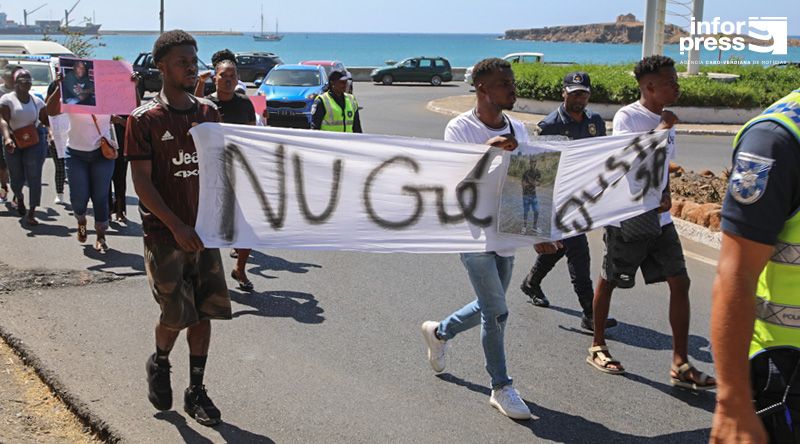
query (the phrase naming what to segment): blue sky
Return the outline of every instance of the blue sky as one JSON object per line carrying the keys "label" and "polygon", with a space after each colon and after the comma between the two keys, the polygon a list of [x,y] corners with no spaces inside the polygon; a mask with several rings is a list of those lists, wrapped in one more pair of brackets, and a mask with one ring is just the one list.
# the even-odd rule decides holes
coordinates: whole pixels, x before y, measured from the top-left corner
{"label": "blue sky", "polygon": [[[268,28],[273,28],[276,15],[280,21],[281,31],[307,32],[500,33],[507,29],[579,24],[613,21],[617,15],[630,12],[643,20],[646,0],[574,0],[570,2],[522,0],[402,0],[398,1],[370,0],[325,1],[319,0],[267,1],[241,0],[206,1],[192,0],[165,0],[167,29],[257,31],[259,26],[259,7],[263,3]],[[82,0],[71,16],[78,18],[94,15],[104,29],[158,29],[159,0],[114,1],[104,0]],[[800,11],[797,0],[705,0],[705,18],[719,16],[724,20],[745,20],[750,16],[788,16],[789,35],[800,35]],[[72,6],[75,0],[24,0],[0,3],[0,10],[8,14],[8,18],[22,23],[23,7],[30,10],[42,4],[48,4],[29,19],[61,19],[64,9]],[[680,17],[668,17],[668,22],[683,26],[687,20]],[[672,5],[667,9],[682,10],[680,6]],[[555,8],[554,4],[564,5],[563,9]]]}

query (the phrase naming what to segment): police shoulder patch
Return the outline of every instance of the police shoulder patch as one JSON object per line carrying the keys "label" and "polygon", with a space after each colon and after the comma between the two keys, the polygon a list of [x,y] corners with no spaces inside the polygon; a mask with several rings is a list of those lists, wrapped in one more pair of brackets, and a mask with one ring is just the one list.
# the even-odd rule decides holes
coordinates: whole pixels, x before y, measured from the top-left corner
{"label": "police shoulder patch", "polygon": [[768,183],[769,172],[774,162],[772,159],[746,152],[737,154],[734,168],[730,180],[729,190],[732,197],[738,202],[744,205],[749,205],[758,201],[763,195]]}

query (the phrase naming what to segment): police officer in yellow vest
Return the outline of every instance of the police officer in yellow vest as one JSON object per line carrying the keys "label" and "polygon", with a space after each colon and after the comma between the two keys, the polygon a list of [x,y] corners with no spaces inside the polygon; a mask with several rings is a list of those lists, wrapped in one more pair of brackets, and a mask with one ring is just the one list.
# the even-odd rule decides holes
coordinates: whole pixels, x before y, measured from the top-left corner
{"label": "police officer in yellow vest", "polygon": [[713,291],[711,326],[711,339],[718,380],[717,404],[711,434],[711,443],[800,443],[800,88],[774,104],[744,126],[734,140],[734,164],[722,212],[722,245]]}
{"label": "police officer in yellow vest", "polygon": [[362,133],[358,104],[354,96],[346,93],[349,76],[341,71],[334,71],[330,74],[328,91],[317,97],[312,108],[312,119],[311,128],[325,131]]}

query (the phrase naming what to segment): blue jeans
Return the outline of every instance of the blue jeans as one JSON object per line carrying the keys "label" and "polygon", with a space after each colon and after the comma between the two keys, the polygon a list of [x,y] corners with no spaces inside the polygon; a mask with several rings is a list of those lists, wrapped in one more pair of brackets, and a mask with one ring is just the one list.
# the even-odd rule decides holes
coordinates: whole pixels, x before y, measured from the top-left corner
{"label": "blue jeans", "polygon": [[113,174],[115,161],[107,159],[102,155],[100,148],[90,152],[75,150],[68,147],[66,151],[66,167],[70,193],[70,201],[74,214],[79,222],[85,223],[89,198],[92,202],[95,222],[95,227],[103,229],[108,228],[109,216],[108,197],[110,184]]}
{"label": "blue jeans", "polygon": [[486,362],[486,368],[491,378],[492,387],[496,389],[511,384],[512,380],[507,373],[504,345],[504,331],[508,314],[505,297],[512,273],[514,257],[502,257],[493,252],[485,253],[461,253],[461,260],[467,271],[477,299],[452,314],[441,322],[437,333],[442,339],[449,340],[458,334],[481,324],[481,339]]}
{"label": "blue jeans", "polygon": [[29,207],[35,207],[40,205],[41,201],[42,179],[42,173],[44,161],[47,153],[47,129],[43,127],[38,128],[39,138],[39,142],[37,145],[22,149],[17,147],[12,153],[5,152],[5,156],[9,171],[11,188],[16,198],[22,199],[23,195],[22,192],[23,186],[27,183],[29,190]]}

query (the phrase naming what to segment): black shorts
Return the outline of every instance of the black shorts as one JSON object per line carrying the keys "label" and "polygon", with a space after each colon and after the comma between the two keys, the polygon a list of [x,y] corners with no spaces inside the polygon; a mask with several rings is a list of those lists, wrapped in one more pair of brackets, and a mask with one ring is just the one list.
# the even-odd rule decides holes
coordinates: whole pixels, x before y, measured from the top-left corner
{"label": "black shorts", "polygon": [[604,239],[605,249],[601,277],[615,286],[621,288],[634,288],[636,271],[640,268],[646,284],[662,282],[671,277],[688,276],[681,243],[674,225],[671,223],[661,227],[661,233],[658,237],[644,241],[627,242],[623,239],[621,229],[617,227],[609,226],[605,227]]}

